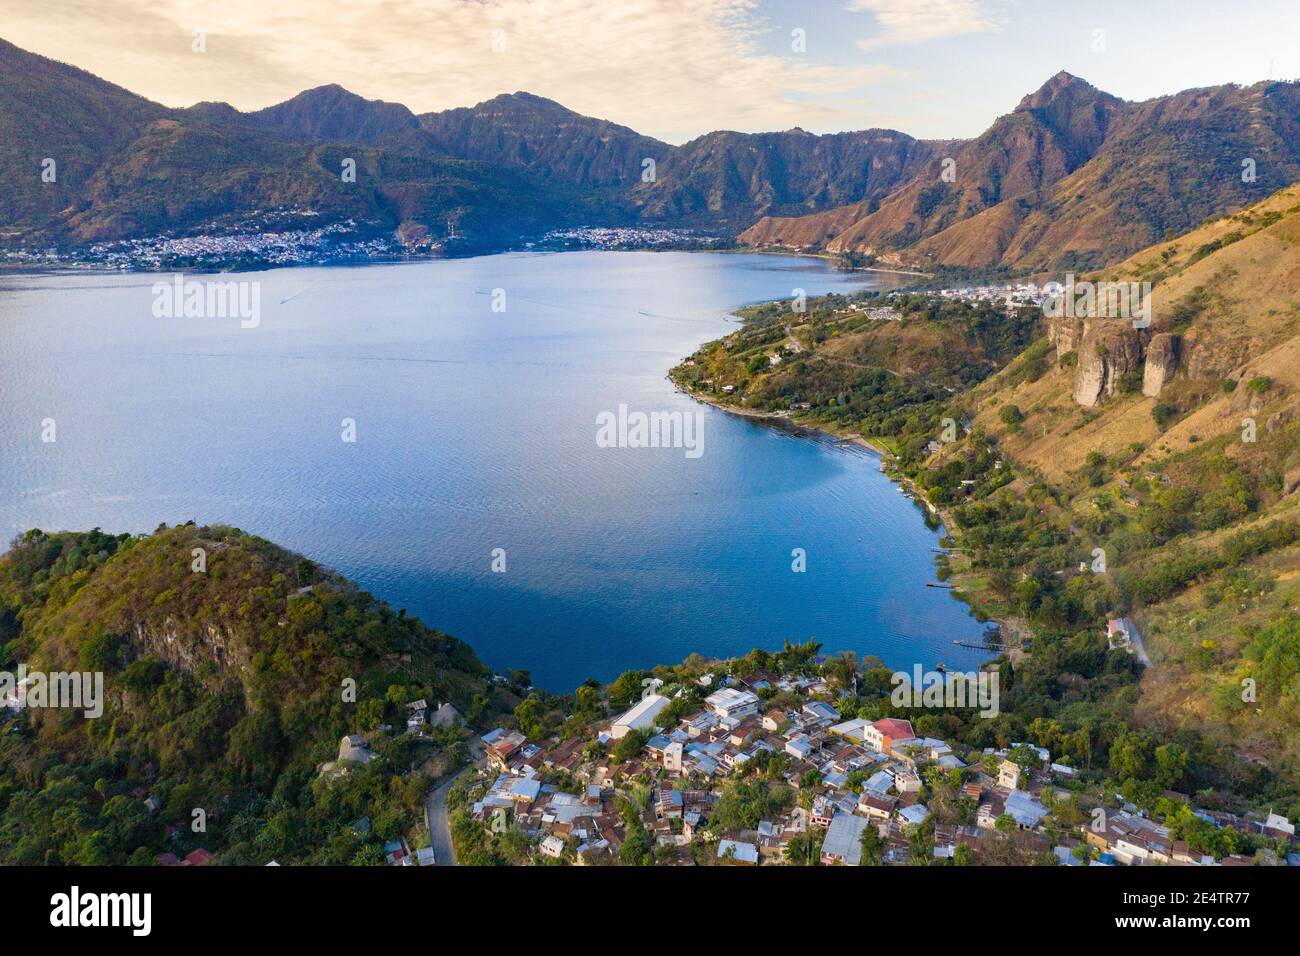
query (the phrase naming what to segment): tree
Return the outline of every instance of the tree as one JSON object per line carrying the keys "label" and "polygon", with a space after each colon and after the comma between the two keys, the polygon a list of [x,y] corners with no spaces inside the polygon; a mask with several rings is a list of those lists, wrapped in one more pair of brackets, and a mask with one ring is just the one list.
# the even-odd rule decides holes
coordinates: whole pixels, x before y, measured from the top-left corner
{"label": "tree", "polygon": [[934,863],[934,842],[935,822],[933,817],[929,817],[920,824],[913,826],[909,835],[909,857],[912,865],[928,866]]}
{"label": "tree", "polygon": [[627,734],[616,742],[612,752],[614,757],[620,762],[624,762],[633,759],[641,750],[649,738],[649,732],[644,730],[629,730]]}
{"label": "tree", "polygon": [[1152,758],[1149,741],[1135,731],[1126,730],[1115,739],[1109,750],[1110,769],[1123,779],[1136,779],[1145,777],[1150,773]]}
{"label": "tree", "polygon": [[886,845],[875,822],[870,822],[864,830],[860,842],[860,866],[883,866]]}

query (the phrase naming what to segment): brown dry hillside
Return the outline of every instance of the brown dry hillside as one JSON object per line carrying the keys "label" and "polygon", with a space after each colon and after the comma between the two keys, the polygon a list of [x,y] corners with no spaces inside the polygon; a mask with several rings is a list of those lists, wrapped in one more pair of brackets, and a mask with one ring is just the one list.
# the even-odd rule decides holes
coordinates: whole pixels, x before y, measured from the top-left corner
{"label": "brown dry hillside", "polygon": [[1231,85],[1194,90],[1139,103],[1123,102],[1064,72],[1054,77],[976,139],[937,154],[913,180],[877,203],[862,203],[803,217],[762,219],[739,237],[748,245],[861,253],[896,263],[1006,269],[1024,272],[1105,267],[1166,236],[1190,230],[1207,217],[1235,211],[1300,178],[1300,83],[1262,83],[1246,88]]}
{"label": "brown dry hillside", "polygon": [[[1008,368],[977,386],[963,399],[975,433],[989,436],[1024,479],[1017,494],[1034,489],[1056,526],[1069,529],[1070,552],[1082,561],[1098,547],[1107,555],[1106,587],[1113,588],[1112,614],[1129,613],[1145,631],[1154,666],[1143,677],[1137,715],[1166,734],[1191,727],[1280,771],[1294,772],[1300,741],[1300,550],[1292,527],[1300,523],[1300,184],[1281,190],[1261,203],[1143,251],[1095,278],[1153,282],[1154,320],[1149,330],[1116,319],[1048,320],[1046,335]],[[959,448],[942,452],[937,459],[963,454]],[[1247,685],[1257,698],[1242,701]]]}
{"label": "brown dry hillside", "polygon": [[[1053,369],[1039,379],[1006,389],[1003,375],[991,379],[972,394],[979,422],[998,434],[1012,453],[1053,479],[1078,468],[1092,451],[1115,455],[1136,441],[1150,446],[1142,460],[1191,447],[1191,441],[1239,431],[1245,414],[1264,415],[1259,429],[1292,421],[1300,374],[1300,185],[1295,185],[1234,216],[1219,219],[1174,240],[1154,246],[1091,279],[1152,281],[1153,322],[1149,330],[1138,330],[1122,320],[1055,320],[1048,329]],[[1076,401],[1082,379],[1100,362],[1104,380],[1098,403],[1087,408]],[[999,422],[999,405],[1017,405],[1028,418],[1014,434]],[[1152,413],[1157,404],[1176,405],[1178,418],[1162,432]],[[1258,393],[1245,384],[1262,376],[1271,379],[1272,386]],[[1172,376],[1156,390],[1155,379]],[[1224,382],[1242,384],[1228,392]]]}

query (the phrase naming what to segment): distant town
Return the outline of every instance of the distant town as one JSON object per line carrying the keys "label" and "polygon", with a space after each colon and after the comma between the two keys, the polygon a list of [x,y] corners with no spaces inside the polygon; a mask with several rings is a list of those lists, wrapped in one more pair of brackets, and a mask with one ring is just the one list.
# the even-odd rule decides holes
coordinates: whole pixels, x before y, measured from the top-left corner
{"label": "distant town", "polygon": [[575,249],[611,251],[645,249],[695,249],[716,248],[725,244],[725,240],[720,237],[702,234],[686,229],[626,226],[622,227],[582,227],[552,230],[536,242],[528,242],[523,245],[530,249]]}
{"label": "distant town", "polygon": [[[398,234],[379,230],[377,224],[350,219],[314,226],[320,214],[310,209],[286,208],[258,211],[235,222],[216,222],[192,235],[161,234],[147,237],[66,247],[51,245],[23,245],[0,249],[0,266],[31,267],[74,267],[136,271],[155,271],[183,266],[192,269],[265,268],[379,260],[411,256],[424,257],[454,254],[461,237],[451,223],[445,237],[433,238],[421,229]],[[552,231],[534,240],[520,242],[519,248],[536,251],[670,249],[688,250],[719,248],[726,240],[684,229],[629,227],[579,227]]]}

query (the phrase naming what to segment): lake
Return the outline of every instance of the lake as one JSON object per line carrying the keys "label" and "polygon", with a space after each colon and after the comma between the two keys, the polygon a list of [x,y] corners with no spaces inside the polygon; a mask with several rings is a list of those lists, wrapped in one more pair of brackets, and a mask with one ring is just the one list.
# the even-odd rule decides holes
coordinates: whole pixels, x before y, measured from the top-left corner
{"label": "lake", "polygon": [[[260,319],[155,317],[155,275],[81,273],[0,278],[0,528],[6,541],[29,527],[145,532],[165,523],[232,524],[334,567],[393,605],[466,640],[493,668],[526,668],[537,685],[564,692],[588,677],[609,680],[625,669],[680,661],[693,651],[721,657],[816,637],[828,653],[848,648],[894,666],[973,665],[982,654],[953,646],[953,639],[978,640],[983,628],[946,591],[928,588],[938,536],[925,528],[921,511],[883,475],[874,454],[839,442],[801,437],[699,405],[675,390],[665,373],[699,345],[735,327],[729,311],[751,302],[864,288],[882,279],[838,272],[816,259],[730,254],[589,252],[500,256],[358,267],[290,268],[218,278],[258,284]],[[622,406],[634,411],[702,413],[701,454],[677,448],[601,447],[596,419]],[[791,570],[796,547],[806,551],[806,572]],[[41,441],[51,418],[56,441]]]}

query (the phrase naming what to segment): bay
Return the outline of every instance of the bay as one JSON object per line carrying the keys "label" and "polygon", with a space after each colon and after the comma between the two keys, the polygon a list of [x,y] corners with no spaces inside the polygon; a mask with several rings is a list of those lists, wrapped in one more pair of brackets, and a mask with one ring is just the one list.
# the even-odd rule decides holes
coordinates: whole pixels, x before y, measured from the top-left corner
{"label": "bay", "polygon": [[[728,313],[744,303],[868,287],[883,277],[838,272],[817,259],[727,254],[586,252],[530,254],[354,267],[293,268],[197,279],[254,283],[261,303],[258,326],[242,329],[238,318],[158,318],[153,311],[155,274],[13,275],[0,280],[0,528],[5,540],[30,527],[145,532],[163,523],[233,524],[335,568],[393,605],[466,640],[493,668],[526,668],[538,686],[567,691],[587,677],[609,680],[625,669],[679,661],[692,652],[719,657],[815,638],[830,652],[848,648],[896,666],[971,665],[983,655],[951,642],[978,639],[983,629],[946,591],[928,588],[938,537],[865,449],[768,427],[699,405],[673,388],[665,373],[684,356],[735,325]],[[680,448],[599,447],[596,418],[619,407],[702,416],[703,447],[697,458]],[[806,551],[807,571],[791,570],[795,548]],[[495,548],[504,551],[505,573],[491,570]],[[55,421],[56,441],[40,440],[47,419]],[[355,442],[343,441],[344,420],[355,422]]]}

